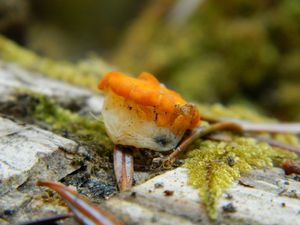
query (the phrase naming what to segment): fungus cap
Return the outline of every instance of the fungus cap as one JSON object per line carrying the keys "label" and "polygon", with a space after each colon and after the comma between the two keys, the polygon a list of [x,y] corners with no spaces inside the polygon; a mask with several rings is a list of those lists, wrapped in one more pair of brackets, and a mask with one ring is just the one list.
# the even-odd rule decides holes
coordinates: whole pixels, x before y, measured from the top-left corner
{"label": "fungus cap", "polygon": [[[147,135],[151,137],[149,143],[155,139],[157,143],[161,142],[161,148],[166,149],[177,144],[187,129],[192,129],[198,125],[200,118],[197,108],[192,104],[188,103],[176,92],[168,89],[157,80],[154,76],[149,73],[143,72],[136,78],[131,77],[119,72],[110,72],[103,77],[98,84],[98,88],[102,90],[106,96],[103,111],[104,122],[109,135],[116,144],[132,145],[138,147],[143,147],[157,150],[158,148],[144,143],[148,142],[142,139],[140,144],[134,144],[137,140],[131,142],[130,139],[138,139],[134,136],[144,136],[147,140]],[[123,136],[127,133],[127,141]],[[125,126],[128,126],[127,131]]]}

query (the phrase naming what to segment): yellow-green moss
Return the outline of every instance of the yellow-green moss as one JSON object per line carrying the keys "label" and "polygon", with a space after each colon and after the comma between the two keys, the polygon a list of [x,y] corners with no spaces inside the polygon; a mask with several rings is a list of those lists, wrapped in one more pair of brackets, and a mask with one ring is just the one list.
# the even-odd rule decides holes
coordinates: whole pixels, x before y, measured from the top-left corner
{"label": "yellow-green moss", "polygon": [[[266,168],[282,164],[283,159],[293,159],[298,158],[296,154],[278,148],[274,148],[263,142],[259,142],[251,138],[237,137],[232,135],[234,141],[228,142],[221,142],[205,140],[198,140],[191,146],[184,165],[188,170],[189,183],[199,190],[199,196],[207,208],[208,213],[211,218],[217,218],[216,206],[218,199],[223,193],[237,178],[255,168]],[[202,116],[218,120],[225,119],[238,119],[255,122],[273,122],[277,120],[262,115],[258,113],[253,109],[237,105],[226,107],[220,104],[210,105],[200,104],[199,109]],[[299,145],[299,140],[297,136],[289,134],[276,134],[272,135],[267,133],[262,134],[263,135],[288,144],[295,145]]]}
{"label": "yellow-green moss", "polygon": [[97,84],[102,75],[107,72],[112,70],[112,67],[108,65],[103,61],[97,57],[93,56],[85,60],[80,61],[77,63],[72,63],[64,61],[57,61],[44,57],[39,56],[33,52],[26,49],[9,40],[3,36],[0,35],[0,56],[2,60],[11,61],[21,65],[29,69],[50,77],[53,78],[65,81],[69,83],[84,87],[93,90],[97,90]]}
{"label": "yellow-green moss", "polygon": [[199,195],[206,207],[208,213],[211,218],[215,219],[217,216],[216,206],[218,200],[226,189],[230,187],[234,181],[242,175],[254,168],[266,168],[271,167],[275,164],[282,162],[282,160],[288,158],[295,159],[297,156],[293,153],[276,148],[270,147],[267,143],[259,142],[250,138],[236,138],[231,142],[220,142],[205,140],[207,141],[199,140],[191,146],[191,150],[187,155],[184,166],[188,168],[189,184],[193,186],[199,190]]}
{"label": "yellow-green moss", "polygon": [[42,121],[51,126],[52,130],[57,132],[66,131],[72,135],[74,135],[81,141],[92,143],[103,147],[105,152],[107,152],[113,148],[113,145],[105,131],[104,124],[101,117],[97,120],[80,115],[63,108],[57,104],[54,100],[42,95],[36,94],[31,95],[38,100],[38,102],[33,111],[33,117],[38,120]]}

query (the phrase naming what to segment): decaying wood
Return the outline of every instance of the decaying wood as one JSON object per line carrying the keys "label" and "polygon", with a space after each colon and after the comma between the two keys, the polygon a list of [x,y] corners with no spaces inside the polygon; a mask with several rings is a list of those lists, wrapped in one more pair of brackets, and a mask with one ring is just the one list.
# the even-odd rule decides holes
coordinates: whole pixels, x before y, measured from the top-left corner
{"label": "decaying wood", "polygon": [[[12,120],[0,117],[0,207],[0,217],[6,219],[10,216],[14,216],[12,222],[23,222],[29,217],[38,217],[44,207],[40,207],[40,213],[29,209],[40,204],[40,199],[34,202],[32,194],[36,189],[35,184],[38,179],[43,179],[58,180],[64,177],[78,168],[78,166],[73,165],[73,161],[77,147],[76,143],[47,131],[38,128],[34,126],[22,124]],[[56,209],[51,209],[55,212],[63,212],[66,210],[59,207]],[[49,208],[44,210],[45,214],[49,213]],[[28,211],[26,214],[26,208]]]}
{"label": "decaying wood", "polygon": [[[218,208],[219,216],[218,220],[224,224],[280,224],[291,225],[300,224],[300,216],[299,212],[300,198],[300,182],[292,176],[290,177],[285,176],[283,170],[277,168],[264,171],[258,170],[243,178],[229,189],[219,202]],[[197,191],[187,184],[187,170],[183,168],[179,168],[167,172],[133,188],[131,194],[124,195],[125,199],[142,205],[149,208],[163,211],[178,216],[186,218],[195,223],[205,224],[214,224],[206,218],[205,208],[201,203]],[[172,192],[172,195],[166,195],[166,191]],[[229,205],[232,210],[226,210]]]}
{"label": "decaying wood", "polygon": [[[50,196],[53,201],[48,200],[50,195],[35,186],[35,180],[40,179],[58,181],[78,168],[71,161],[79,155],[77,151],[77,143],[31,125],[24,124],[14,120],[1,117],[0,125],[0,224],[14,224],[36,218],[58,214],[67,213],[67,208],[56,200],[54,195]],[[219,202],[218,209],[220,215],[218,219],[223,224],[254,224],[265,225],[269,224],[294,225],[300,224],[300,182],[300,178],[294,175],[286,176],[283,170],[276,168],[263,171],[258,170],[243,178],[229,189]],[[135,187],[131,191],[120,194],[104,202],[105,207],[120,218],[127,224],[200,224],[207,225],[216,223],[207,219],[205,208],[201,204],[197,191],[187,184],[187,171],[183,168],[178,168],[155,177]],[[0,62],[0,102],[11,100],[14,92],[18,89],[23,88],[53,96],[63,103],[67,99],[75,100],[83,99],[82,109],[95,113],[100,113],[102,97],[80,88],[74,87],[65,83],[41,77],[16,65]],[[98,198],[91,201],[100,202]]]}
{"label": "decaying wood", "polygon": [[82,105],[81,110],[87,112],[95,113],[96,114],[100,113],[102,106],[103,98],[101,95],[97,95],[92,92],[82,88],[73,86],[63,82],[51,79],[46,78],[34,72],[29,71],[25,70],[19,66],[11,63],[7,63],[0,61],[0,102],[4,102],[12,98],[16,91],[29,91],[38,93],[42,94],[56,98],[59,102],[63,103],[67,103],[71,101],[76,102]]}
{"label": "decaying wood", "polygon": [[0,173],[1,184],[0,189],[0,196],[2,196],[9,192],[9,191],[18,187],[29,181],[34,182],[40,178],[47,177],[56,180],[62,178],[76,169],[76,167],[72,166],[72,158],[77,146],[75,142],[56,135],[50,132],[29,125],[19,124],[11,120],[0,117]]}

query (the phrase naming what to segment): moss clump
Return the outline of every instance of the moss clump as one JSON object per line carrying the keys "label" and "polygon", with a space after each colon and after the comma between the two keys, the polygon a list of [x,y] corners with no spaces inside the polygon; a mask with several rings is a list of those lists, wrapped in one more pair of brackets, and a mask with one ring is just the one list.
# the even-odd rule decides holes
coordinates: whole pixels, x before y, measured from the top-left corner
{"label": "moss clump", "polygon": [[[198,140],[191,146],[186,158],[184,166],[188,168],[189,183],[199,190],[199,195],[205,205],[206,205],[209,216],[214,219],[218,216],[216,209],[218,199],[229,186],[242,175],[255,168],[260,169],[280,165],[284,159],[293,159],[298,158],[296,154],[278,148],[274,148],[266,143],[257,141],[250,138],[232,136],[233,140],[229,142],[222,142],[205,140]],[[211,105],[200,104],[199,109],[203,117],[210,118],[214,120],[231,119],[235,119],[256,122],[276,122],[276,120],[260,114],[250,107],[245,107],[237,105],[226,107],[219,104]],[[291,145],[299,145],[299,140],[296,135],[286,134],[276,134],[262,133],[260,134]]]}
{"label": "moss clump", "polygon": [[69,134],[74,136],[81,141],[92,144],[95,144],[103,147],[106,152],[110,151],[113,147],[112,143],[107,135],[105,131],[104,124],[100,117],[99,120],[95,120],[80,115],[63,108],[57,104],[54,100],[42,95],[34,94],[32,96],[37,99],[37,103],[33,110],[33,117],[38,120],[50,125],[52,130],[60,133],[64,132],[68,132]]}
{"label": "moss clump", "polygon": [[105,62],[95,56],[81,61],[77,63],[73,63],[62,61],[57,61],[44,57],[39,56],[33,52],[19,46],[13,42],[0,35],[0,56],[2,60],[11,61],[21,65],[29,69],[50,77],[68,82],[69,83],[88,88],[92,90],[97,90],[97,84],[101,76],[107,72],[112,70],[112,67],[108,66]]}
{"label": "moss clump", "polygon": [[250,138],[234,138],[233,142],[220,142],[205,140],[207,141],[199,140],[191,146],[191,151],[187,154],[187,158],[185,161],[184,167],[188,168],[189,184],[193,186],[199,190],[199,195],[206,207],[210,218],[215,219],[217,216],[216,208],[218,199],[228,187],[233,184],[233,182],[243,174],[248,172],[254,168],[267,168],[282,162],[282,160],[289,158],[293,159],[297,158],[296,154],[276,148],[273,148],[266,143],[260,142]]}

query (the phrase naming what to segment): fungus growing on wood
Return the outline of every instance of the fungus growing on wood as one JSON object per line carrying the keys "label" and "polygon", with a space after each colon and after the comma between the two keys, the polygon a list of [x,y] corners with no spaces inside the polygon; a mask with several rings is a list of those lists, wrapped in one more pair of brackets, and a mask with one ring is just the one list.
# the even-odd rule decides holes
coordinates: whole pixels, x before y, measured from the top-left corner
{"label": "fungus growing on wood", "polygon": [[181,139],[186,130],[195,128],[199,124],[200,118],[197,108],[192,104],[187,102],[176,92],[168,89],[163,85],[151,74],[144,72],[140,74],[138,78],[131,77],[119,72],[112,72],[105,75],[99,83],[98,88],[102,90],[106,96],[102,113],[103,113],[104,121],[108,134],[114,143],[118,144],[150,149],[158,151],[166,151],[175,147]]}

